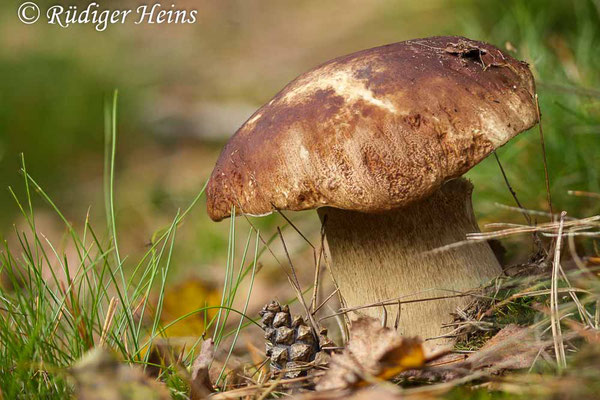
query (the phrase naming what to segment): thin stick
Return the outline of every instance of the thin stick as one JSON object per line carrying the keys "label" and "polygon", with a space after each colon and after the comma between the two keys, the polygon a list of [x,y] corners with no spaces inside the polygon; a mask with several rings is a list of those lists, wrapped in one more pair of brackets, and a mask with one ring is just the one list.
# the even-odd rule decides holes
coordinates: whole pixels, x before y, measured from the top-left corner
{"label": "thin stick", "polygon": [[361,309],[379,307],[383,307],[386,305],[407,304],[414,303],[432,301],[445,299],[462,297],[471,296],[475,296],[475,293],[464,293],[446,296],[442,296],[419,299],[400,301],[402,300],[396,299],[388,300],[366,305],[349,308],[341,308],[339,312],[329,315],[323,317],[319,319],[320,321],[326,319],[334,317],[338,315],[344,315],[350,312],[356,311]]}
{"label": "thin stick", "polygon": [[286,221],[302,238],[313,250],[316,250],[314,245],[310,241],[292,222],[283,212],[278,209],[276,209],[277,213],[286,220]]}
{"label": "thin stick", "polygon": [[[526,213],[530,215],[535,215],[552,218],[556,217],[557,215],[544,211],[528,209],[527,208],[521,209],[520,208],[511,206],[495,202],[494,206],[501,208],[503,208],[509,210],[520,211]],[[577,218],[570,217],[566,217],[565,220],[573,220]]]}
{"label": "thin stick", "polygon": [[506,185],[510,192],[518,207],[522,213],[526,220],[528,225],[532,225],[530,216],[524,211],[525,209],[519,200],[516,193],[512,187],[510,183],[503,167],[498,156],[495,150],[493,153],[505,182]]}
{"label": "thin stick", "polygon": [[560,317],[558,307],[558,281],[560,266],[560,259],[562,240],[562,235],[565,213],[564,210],[561,214],[558,235],[555,248],[552,274],[550,299],[551,301],[551,312],[550,314],[555,353],[557,360],[559,370],[566,368],[566,358],[562,333],[560,322]]}
{"label": "thin stick", "polygon": [[320,272],[320,266],[322,257],[324,250],[324,239],[325,235],[324,230],[324,225],[321,228],[321,237],[319,251],[318,255],[315,262],[315,269],[313,287],[313,296],[311,302],[310,308],[312,313],[315,314],[317,310],[316,309],[318,301],[319,284]]}
{"label": "thin stick", "polygon": [[295,289],[297,297],[299,301],[303,307],[311,324],[313,331],[313,335],[318,342],[318,326],[304,299],[299,281],[289,253],[283,236],[281,231],[279,227],[276,227],[281,240],[283,247],[285,253],[290,267],[292,272],[293,281],[288,274],[288,279],[294,289]]}
{"label": "thin stick", "polygon": [[[275,260],[283,270],[287,273],[281,262],[270,247],[268,241],[265,240],[261,234],[259,234],[259,237],[261,241],[265,247],[271,254]],[[246,221],[256,232],[260,232],[260,231],[245,214],[242,214]]]}
{"label": "thin stick", "polygon": [[550,214],[554,215],[553,210],[550,189],[550,184],[548,168],[547,163],[546,151],[544,137],[542,124],[541,113],[539,103],[538,95],[536,93],[535,97],[537,117],[538,119],[538,126],[540,137],[540,142],[542,150],[544,168],[547,198]]}
{"label": "thin stick", "polygon": [[339,290],[340,289],[335,289],[319,306],[315,308],[315,310],[311,313],[315,314],[332,298]]}
{"label": "thin stick", "polygon": [[[315,264],[315,280],[313,288],[313,295],[310,307],[311,312],[316,305],[316,301],[318,286],[318,277],[321,257],[322,245],[323,241],[321,239],[321,248],[317,257],[317,250],[310,240],[303,234],[300,230],[282,211],[274,207],[276,211],[302,238],[313,250],[313,256]],[[324,234],[322,231],[322,238]]]}

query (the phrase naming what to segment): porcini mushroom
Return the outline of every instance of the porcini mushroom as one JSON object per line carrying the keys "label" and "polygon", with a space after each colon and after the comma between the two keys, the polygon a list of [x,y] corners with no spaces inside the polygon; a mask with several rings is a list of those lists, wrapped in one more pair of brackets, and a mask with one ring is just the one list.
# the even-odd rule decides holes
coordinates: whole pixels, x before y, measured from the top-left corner
{"label": "porcini mushroom", "polygon": [[[325,228],[334,273],[347,306],[358,306],[396,298],[411,300],[449,296],[475,287],[503,273],[488,243],[482,242],[434,253],[428,251],[465,239],[467,233],[479,231],[471,203],[472,185],[461,176],[508,140],[537,123],[534,80],[528,66],[488,44],[459,37],[433,37],[402,42],[357,52],[325,63],[298,77],[250,117],[228,142],[218,159],[207,188],[207,211],[214,221],[229,217],[233,205],[239,214],[264,215],[279,210],[317,209]],[[402,304],[398,330],[403,334],[432,338],[443,334],[442,324],[451,320],[451,314],[468,299],[456,297]],[[387,307],[388,326],[394,323],[398,307]],[[382,308],[367,308],[360,311],[375,316],[382,316]]]}

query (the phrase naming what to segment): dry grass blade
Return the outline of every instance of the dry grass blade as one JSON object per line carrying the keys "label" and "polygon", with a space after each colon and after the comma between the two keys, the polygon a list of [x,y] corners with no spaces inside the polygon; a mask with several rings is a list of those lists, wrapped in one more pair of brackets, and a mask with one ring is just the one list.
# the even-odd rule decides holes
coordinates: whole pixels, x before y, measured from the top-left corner
{"label": "dry grass blade", "polygon": [[113,321],[118,301],[115,297],[112,297],[109,304],[106,317],[104,322],[100,339],[100,345],[105,345],[109,331]]}
{"label": "dry grass blade", "polygon": [[593,198],[600,199],[600,194],[598,193],[582,191],[575,191],[569,190],[568,193],[570,195],[584,197],[588,197]]}
{"label": "dry grass blade", "polygon": [[318,372],[310,376],[287,379],[279,379],[263,384],[250,385],[245,387],[211,395],[210,400],[218,400],[235,399],[260,396],[265,391],[273,392],[271,388],[275,389],[280,386],[310,381],[316,377],[320,377],[326,373],[323,372]]}
{"label": "dry grass blade", "polygon": [[[545,223],[534,227],[528,226],[520,226],[492,232],[473,233],[467,235],[467,240],[488,240],[494,238],[506,237],[511,235],[534,232],[539,232],[554,233],[559,229],[561,224],[557,222],[551,222],[549,223]],[[590,229],[600,227],[600,215],[579,219],[571,220],[567,222],[563,221],[562,228],[571,228]]]}
{"label": "dry grass blade", "polygon": [[[425,255],[431,255],[467,245],[470,245],[482,241],[487,241],[491,239],[498,239],[520,234],[540,232],[542,235],[549,236],[553,235],[559,227],[559,223],[555,222],[550,222],[535,226],[531,226],[514,224],[509,224],[510,228],[489,232],[480,232],[467,234],[466,240],[460,241],[436,248],[423,253]],[[570,228],[568,235],[579,236],[597,236],[597,232],[587,232],[590,235],[582,235],[586,232],[581,232],[577,233],[571,231],[576,230],[595,229],[600,227],[600,215],[579,219],[569,219],[565,217],[568,221],[563,224],[564,228]],[[507,226],[507,224],[490,224],[487,226]]]}
{"label": "dry grass blade", "polygon": [[292,273],[293,279],[288,273],[288,280],[292,286],[296,293],[297,298],[304,309],[313,330],[313,334],[316,341],[319,338],[318,333],[319,331],[318,326],[311,312],[304,299],[299,281],[288,250],[282,233],[278,226],[277,230],[283,246]]}
{"label": "dry grass blade", "polygon": [[572,236],[568,236],[568,242],[570,254],[575,264],[587,277],[591,279],[595,279],[597,277],[592,272],[586,265],[582,259],[579,255],[576,248],[575,237],[571,235]]}
{"label": "dry grass blade", "polygon": [[563,369],[566,368],[566,358],[564,344],[560,322],[560,318],[558,302],[558,283],[560,267],[560,258],[562,243],[562,234],[564,226],[564,219],[566,212],[562,211],[560,219],[558,233],[555,249],[553,262],[550,299],[551,301],[551,312],[550,314],[555,353],[559,369]]}
{"label": "dry grass blade", "polygon": [[[528,288],[521,292],[515,294],[495,304],[486,311],[482,316],[489,316],[498,309],[515,300],[519,298],[527,297],[544,296],[549,295],[552,291],[551,289],[533,290],[529,290],[532,288]],[[591,294],[591,292],[587,290],[574,288],[557,288],[555,293],[563,293],[567,294],[578,293]]]}

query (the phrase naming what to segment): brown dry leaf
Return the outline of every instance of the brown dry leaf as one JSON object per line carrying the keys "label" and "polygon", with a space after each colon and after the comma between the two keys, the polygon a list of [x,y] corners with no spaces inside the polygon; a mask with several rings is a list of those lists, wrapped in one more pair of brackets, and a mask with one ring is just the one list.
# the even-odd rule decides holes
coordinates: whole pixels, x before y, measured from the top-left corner
{"label": "brown dry leaf", "polygon": [[212,339],[208,339],[203,341],[200,352],[193,364],[190,385],[190,400],[200,400],[205,398],[214,390],[209,375],[209,369],[214,357],[214,343]]}
{"label": "brown dry leaf", "polygon": [[424,369],[404,372],[401,376],[406,379],[415,379],[423,381],[437,381],[446,382],[473,374],[480,373],[497,373],[505,370],[529,368],[532,364],[539,350],[546,345],[537,341],[532,331],[526,327],[511,324],[500,330],[497,334],[487,341],[483,347],[465,359],[463,354],[449,354],[426,365]]}
{"label": "brown dry leaf", "polygon": [[88,352],[69,370],[75,381],[75,398],[81,400],[166,400],[171,398],[168,389],[161,383],[148,377],[141,367],[120,362],[114,354],[102,347],[96,347]]}
{"label": "brown dry leaf", "polygon": [[600,344],[600,330],[596,329],[592,329],[588,326],[582,324],[571,319],[564,319],[565,323],[574,331],[580,336],[586,340],[586,342],[593,344]]}
{"label": "brown dry leaf", "polygon": [[540,348],[540,345],[529,328],[513,324],[509,324],[503,328],[480,349],[469,357],[466,361],[470,366],[472,370],[477,370],[490,369],[496,371],[510,369],[518,369],[529,368],[532,364]]}
{"label": "brown dry leaf", "polygon": [[330,368],[317,385],[317,391],[330,390],[346,388],[363,384],[371,377],[382,379],[388,379],[397,375],[401,372],[409,369],[422,367],[426,361],[421,341],[415,338],[404,338],[398,335],[396,331],[390,328],[382,327],[379,320],[369,317],[361,317],[353,322],[350,331],[350,339],[345,349],[341,354],[333,356],[330,363]]}
{"label": "brown dry leaf", "polygon": [[311,392],[294,396],[292,400],[371,400],[375,399],[380,400],[394,400],[405,399],[398,390],[392,390],[392,389],[380,386],[373,386],[369,387],[351,391],[349,389],[343,390],[320,392]]}

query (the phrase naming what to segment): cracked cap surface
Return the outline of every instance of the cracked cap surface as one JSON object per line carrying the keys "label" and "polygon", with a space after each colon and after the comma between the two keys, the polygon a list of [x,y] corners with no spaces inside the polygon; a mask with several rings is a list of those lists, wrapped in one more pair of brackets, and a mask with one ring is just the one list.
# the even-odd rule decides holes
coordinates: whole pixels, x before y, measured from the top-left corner
{"label": "cracked cap surface", "polygon": [[517,60],[488,44],[459,37],[432,37],[401,42],[365,50],[331,60],[299,76],[251,116],[229,141],[219,157],[207,186],[207,210],[211,218],[217,221],[230,216],[233,205],[237,214],[264,215],[276,210],[303,210],[327,206],[363,212],[381,212],[403,206],[426,197],[448,180],[460,176],[513,137],[537,124],[534,79],[526,63]]}

